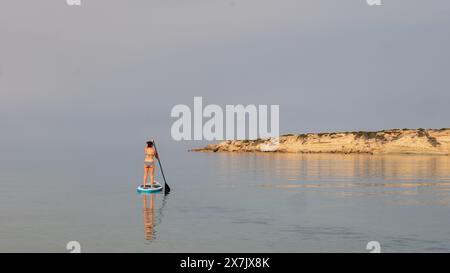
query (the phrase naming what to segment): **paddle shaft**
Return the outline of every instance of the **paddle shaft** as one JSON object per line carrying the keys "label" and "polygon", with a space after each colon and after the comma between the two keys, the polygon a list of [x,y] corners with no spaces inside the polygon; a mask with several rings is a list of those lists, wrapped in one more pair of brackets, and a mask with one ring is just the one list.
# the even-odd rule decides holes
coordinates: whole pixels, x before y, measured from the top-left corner
{"label": "paddle shaft", "polygon": [[170,188],[166,181],[162,165],[161,163],[159,154],[156,146],[156,142],[154,141],[155,150],[157,155],[157,159],[159,164],[164,181],[165,185],[164,189],[165,193],[169,193],[170,192]]}

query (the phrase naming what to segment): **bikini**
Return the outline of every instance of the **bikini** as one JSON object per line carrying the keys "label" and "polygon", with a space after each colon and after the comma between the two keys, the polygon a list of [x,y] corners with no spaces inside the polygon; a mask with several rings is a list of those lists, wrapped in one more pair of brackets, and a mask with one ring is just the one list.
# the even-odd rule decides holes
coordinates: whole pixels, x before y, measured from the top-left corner
{"label": "bikini", "polygon": [[144,161],[144,165],[147,167],[151,167],[154,166],[154,158],[153,160],[154,153],[146,153],[146,157],[149,156],[150,156],[150,158],[146,158]]}
{"label": "bikini", "polygon": [[146,167],[150,167],[154,166],[154,161],[149,161],[145,160],[144,163]]}

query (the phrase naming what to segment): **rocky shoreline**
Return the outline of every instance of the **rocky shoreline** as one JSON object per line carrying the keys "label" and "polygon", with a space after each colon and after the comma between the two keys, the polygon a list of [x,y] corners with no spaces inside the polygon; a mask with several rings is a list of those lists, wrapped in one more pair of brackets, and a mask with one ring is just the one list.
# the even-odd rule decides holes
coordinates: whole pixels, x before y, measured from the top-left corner
{"label": "rocky shoreline", "polygon": [[224,141],[217,144],[211,144],[202,148],[192,149],[193,152],[267,152],[290,153],[336,153],[349,154],[353,153],[362,154],[419,154],[442,155],[450,155],[450,129],[446,128],[442,129],[397,129],[372,132],[346,132],[324,133],[292,134],[283,135],[278,138],[251,140],[242,140]]}

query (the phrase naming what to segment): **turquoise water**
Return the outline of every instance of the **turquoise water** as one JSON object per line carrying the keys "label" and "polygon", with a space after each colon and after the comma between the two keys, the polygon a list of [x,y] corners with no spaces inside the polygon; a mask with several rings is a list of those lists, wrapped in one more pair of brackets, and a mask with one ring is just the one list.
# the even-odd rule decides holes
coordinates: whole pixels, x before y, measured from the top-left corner
{"label": "turquoise water", "polygon": [[[172,190],[171,194],[139,195],[135,190],[141,179],[142,164],[139,154],[115,151],[113,156],[105,156],[105,151],[87,150],[72,153],[70,159],[48,156],[43,160],[25,164],[18,160],[2,160],[0,170],[0,219],[0,252],[68,252],[65,245],[70,241],[80,241],[82,252],[347,252],[368,252],[365,247],[369,241],[379,241],[382,252],[450,252],[450,158],[443,156],[405,156],[335,155],[191,153],[183,151],[162,154],[165,173]],[[157,173],[158,180],[162,182],[161,175]]]}

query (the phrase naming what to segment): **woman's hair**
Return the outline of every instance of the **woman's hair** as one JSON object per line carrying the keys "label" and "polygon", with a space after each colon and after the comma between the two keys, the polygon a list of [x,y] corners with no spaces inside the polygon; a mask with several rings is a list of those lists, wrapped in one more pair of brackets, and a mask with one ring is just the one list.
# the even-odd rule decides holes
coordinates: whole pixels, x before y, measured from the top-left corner
{"label": "woman's hair", "polygon": [[147,147],[149,148],[153,147],[153,141],[147,141]]}

